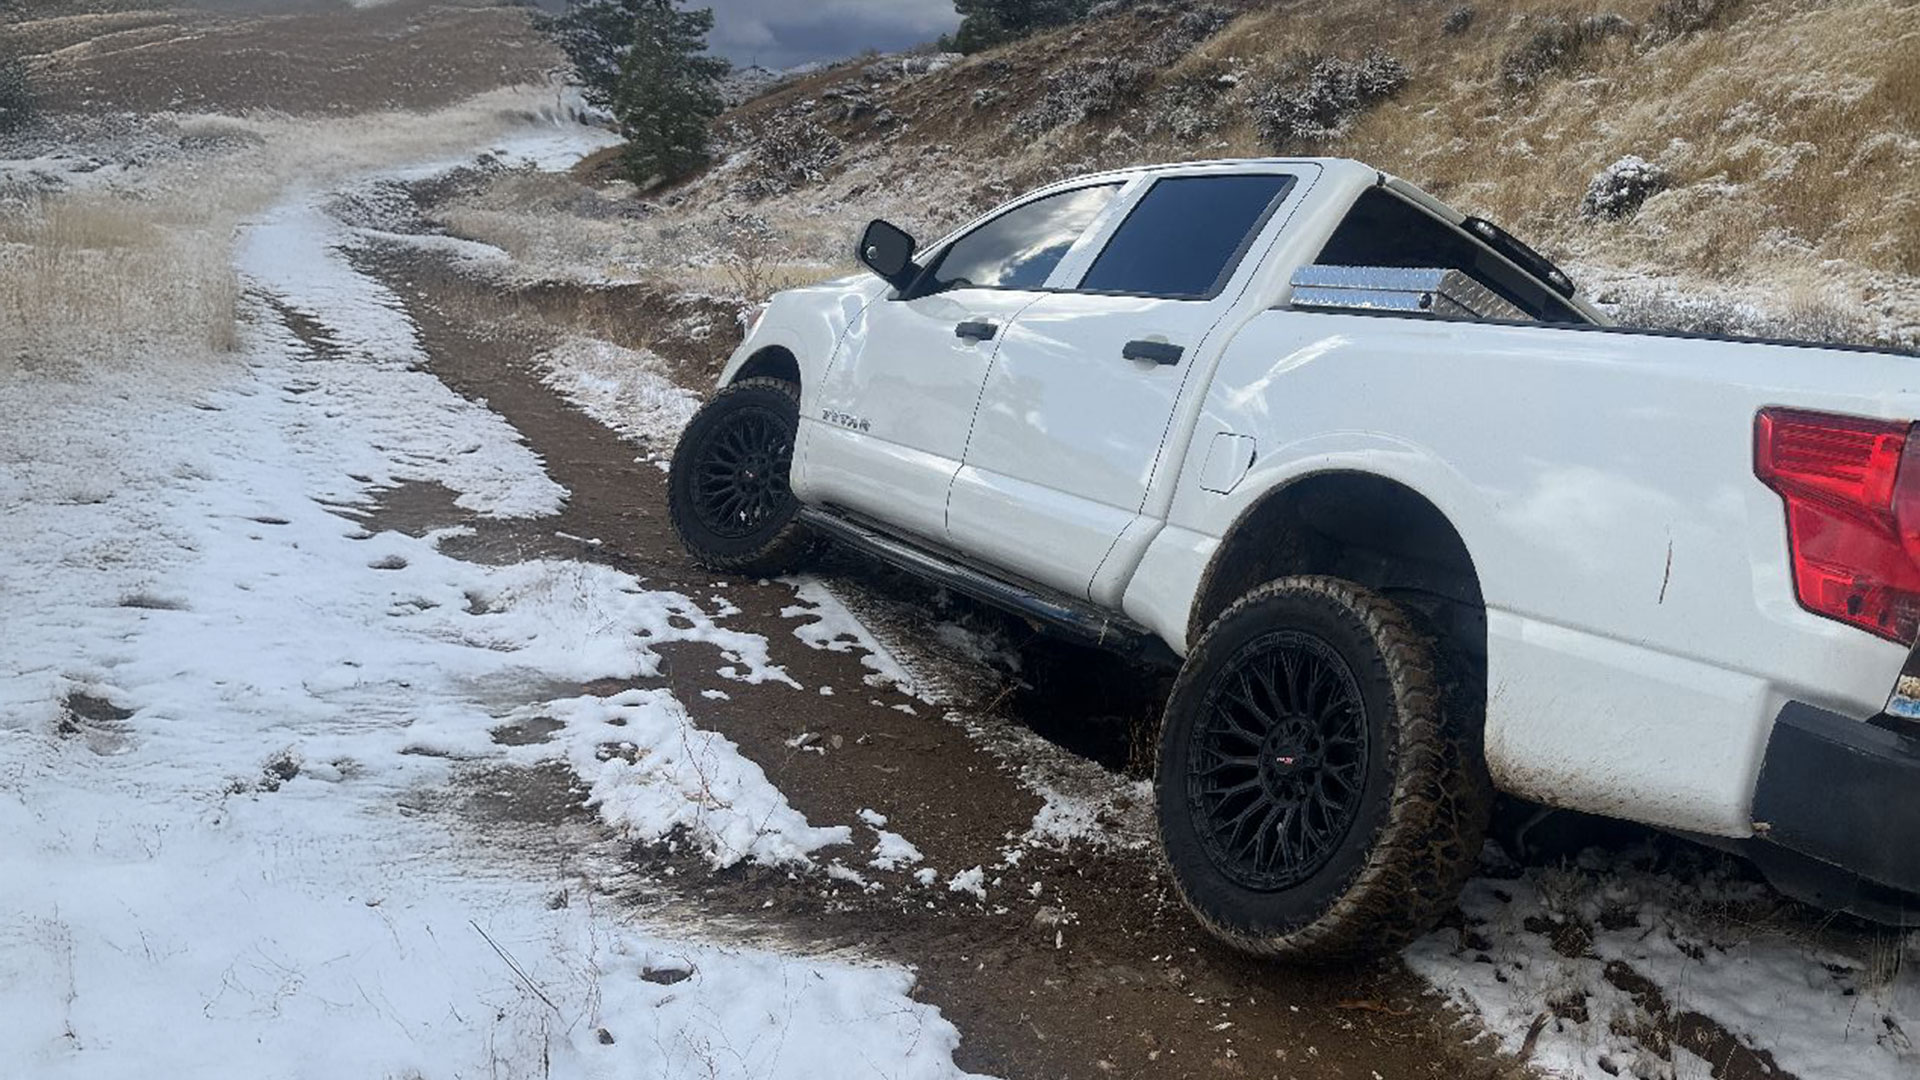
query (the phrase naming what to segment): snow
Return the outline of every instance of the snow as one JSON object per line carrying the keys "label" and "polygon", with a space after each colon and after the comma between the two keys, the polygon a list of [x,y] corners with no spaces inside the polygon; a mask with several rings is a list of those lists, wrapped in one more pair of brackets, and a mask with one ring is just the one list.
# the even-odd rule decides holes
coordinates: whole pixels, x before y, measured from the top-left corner
{"label": "snow", "polygon": [[543,371],[542,381],[557,391],[583,413],[646,449],[648,459],[665,470],[682,430],[702,404],[699,395],[673,384],[666,372],[666,361],[651,352],[632,350],[594,338],[572,337],[534,359]]}
{"label": "snow", "polygon": [[[1496,857],[1463,893],[1462,908],[1477,941],[1463,948],[1458,930],[1440,930],[1415,943],[1406,954],[1410,967],[1483,1019],[1508,1052],[1519,1052],[1533,1023],[1554,1004],[1584,1003],[1585,1021],[1549,1015],[1537,1035],[1532,1060],[1554,1076],[1591,1080],[1612,1077],[1645,1080],[1711,1075],[1705,1068],[1688,1074],[1686,1062],[1664,1060],[1638,1035],[1658,1021],[1607,973],[1623,964],[1658,988],[1671,1015],[1693,1011],[1710,1018],[1796,1076],[1876,1080],[1908,1079],[1920,1071],[1920,1055],[1912,1041],[1920,1029],[1920,936],[1888,931],[1876,965],[1819,940],[1824,928],[1772,910],[1781,904],[1765,887],[1734,878],[1716,865],[1655,872],[1651,852],[1631,850],[1618,856],[1594,850],[1566,869],[1536,868],[1522,872]],[[1562,926],[1592,939],[1572,957],[1552,947],[1548,938]]]}
{"label": "snow", "polygon": [[[315,192],[293,192],[241,235],[236,262],[255,290],[321,328],[306,341],[287,332],[268,303],[248,302],[243,365],[145,366],[107,376],[21,373],[0,386],[0,551],[0,872],[0,1040],[10,1069],[39,1078],[145,1074],[210,1078],[280,1076],[810,1077],[824,1075],[953,1076],[958,1033],[934,1009],[911,1000],[911,974],[851,957],[798,957],[704,940],[696,928],[640,919],[600,896],[594,846],[537,865],[476,837],[456,794],[482,769],[572,768],[605,821],[631,837],[689,842],[717,866],[744,860],[800,867],[851,830],[809,824],[725,738],[700,730],[666,690],[551,699],[555,686],[656,674],[660,642],[707,642],[743,681],[789,683],[758,636],[725,629],[695,601],[601,566],[554,559],[488,568],[447,557],[438,540],[362,529],[383,490],[409,481],[445,484],[463,507],[488,518],[549,514],[566,497],[508,425],[423,372],[417,335],[392,294],[353,271],[343,253],[361,239],[326,215]],[[502,746],[489,732],[538,717],[560,722],[549,742]]]}
{"label": "snow", "polygon": [[969,869],[957,873],[950,878],[947,885],[949,892],[971,894],[983,902],[986,898],[983,867],[977,865]]}
{"label": "snow", "polygon": [[598,806],[604,819],[643,840],[660,840],[683,828],[718,870],[748,859],[764,865],[812,867],[811,853],[826,846],[850,843],[852,831],[846,826],[818,828],[809,825],[755,765],[723,736],[696,728],[682,706],[664,690],[631,690],[606,698],[587,696],[547,705],[546,711],[566,724],[569,763],[592,787],[589,803]]}
{"label": "snow", "polygon": [[916,847],[899,834],[885,829],[888,822],[887,817],[867,807],[859,811],[857,815],[861,821],[872,829],[875,835],[873,857],[867,865],[874,868],[889,871],[898,870],[905,866],[922,862],[924,857]]}
{"label": "snow", "polygon": [[891,685],[903,693],[933,704],[929,691],[921,687],[894,653],[880,642],[875,636],[820,579],[808,574],[785,579],[794,589],[800,604],[782,609],[781,616],[787,618],[811,617],[812,621],[793,628],[795,636],[812,648],[835,652],[860,651],[862,664],[871,670],[865,681],[875,687]]}
{"label": "snow", "polygon": [[874,856],[868,865],[879,869],[892,870],[923,861],[923,855],[915,846],[898,833],[880,829],[876,833]]}

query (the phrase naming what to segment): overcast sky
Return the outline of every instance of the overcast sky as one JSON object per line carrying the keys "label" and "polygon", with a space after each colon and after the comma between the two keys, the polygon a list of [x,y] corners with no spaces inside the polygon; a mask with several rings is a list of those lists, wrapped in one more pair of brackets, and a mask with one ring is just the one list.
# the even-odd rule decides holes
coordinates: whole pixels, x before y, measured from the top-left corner
{"label": "overcast sky", "polygon": [[[892,51],[931,41],[956,27],[959,19],[950,0],[688,0],[688,7],[712,7],[717,21],[709,42],[712,51],[740,66],[756,64],[776,70],[812,61],[830,61],[852,56],[868,49]],[[564,8],[564,0],[540,0],[542,6],[554,9]]]}
{"label": "overcast sky", "polygon": [[712,6],[717,21],[710,39],[711,50],[740,65],[756,63],[776,70],[811,61],[842,59],[870,48],[888,52],[933,40],[959,24],[951,0],[690,0],[692,6]]}

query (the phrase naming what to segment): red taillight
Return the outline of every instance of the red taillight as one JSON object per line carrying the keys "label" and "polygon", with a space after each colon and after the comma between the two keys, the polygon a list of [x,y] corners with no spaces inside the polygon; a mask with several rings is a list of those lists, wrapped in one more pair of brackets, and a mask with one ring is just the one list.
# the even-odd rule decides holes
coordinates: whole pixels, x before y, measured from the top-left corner
{"label": "red taillight", "polygon": [[1784,498],[1797,597],[1807,609],[1905,644],[1920,634],[1920,438],[1911,437],[1911,424],[1770,407],[1757,414],[1755,430],[1755,474]]}

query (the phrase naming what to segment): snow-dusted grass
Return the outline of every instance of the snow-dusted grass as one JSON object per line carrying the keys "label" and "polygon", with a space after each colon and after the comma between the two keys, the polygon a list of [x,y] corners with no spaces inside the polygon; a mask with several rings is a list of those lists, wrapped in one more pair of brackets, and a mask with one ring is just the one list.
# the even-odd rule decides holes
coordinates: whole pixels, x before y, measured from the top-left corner
{"label": "snow-dusted grass", "polygon": [[[713,1077],[952,1076],[956,1031],[909,996],[910,974],[849,959],[797,958],[710,942],[683,926],[638,924],[597,897],[590,859],[535,866],[473,843],[448,786],[474,768],[573,767],[608,824],[637,839],[682,838],[722,865],[744,859],[803,868],[817,848],[847,843],[849,828],[808,824],[728,741],[699,730],[665,691],[549,700],[556,687],[657,672],[660,642],[703,641],[733,678],[781,682],[762,638],[725,629],[702,604],[600,566],[554,560],[486,568],[446,557],[430,537],[364,532],[356,519],[387,484],[433,479],[482,516],[550,511],[565,496],[506,425],[421,372],[413,331],[386,292],[353,274],[340,247],[354,238],[322,214],[317,194],[297,194],[258,213],[239,245],[242,278],[267,300],[243,300],[235,363],[210,362],[210,341],[103,335],[101,353],[60,371],[29,365],[0,383],[0,596],[0,906],[0,1048],[20,1075]],[[559,722],[548,743],[500,745],[491,729],[535,718]],[[319,342],[300,341],[279,324],[278,308],[300,313]]]}
{"label": "snow-dusted grass", "polygon": [[[482,190],[454,198],[435,212],[455,234],[500,247],[513,255],[516,275],[531,279],[559,279],[590,284],[652,280],[671,283],[676,289],[726,294],[757,302],[777,290],[816,281],[849,270],[850,219],[837,214],[823,219],[817,212],[750,214],[750,228],[742,228],[740,215],[751,211],[727,198],[712,208],[668,213],[660,207],[635,201],[631,185],[617,181],[595,190],[566,177],[536,171],[518,170],[496,177]],[[703,190],[721,185],[722,171],[695,182]]]}
{"label": "snow-dusted grass", "polygon": [[[1470,943],[1454,930],[1437,931],[1407,950],[1409,965],[1482,1018],[1507,1051],[1518,1052],[1532,1040],[1533,1061],[1556,1076],[1585,1080],[1619,1076],[1636,1080],[1703,1080],[1711,1074],[1691,1055],[1665,1052],[1675,1018],[1694,1011],[1716,1022],[1749,1046],[1769,1052],[1781,1068],[1806,1079],[1886,1080],[1913,1077],[1920,1063],[1920,934],[1840,932],[1808,921],[1809,912],[1784,904],[1767,888],[1733,878],[1714,860],[1661,872],[1650,869],[1646,852],[1605,855],[1596,850],[1568,867],[1509,872],[1470,881],[1462,900]],[[1653,1016],[1622,980],[1608,978],[1610,965],[1622,965],[1649,981],[1664,999],[1663,1015]],[[1552,947],[1549,939],[1568,930],[1587,944],[1572,956]]]}
{"label": "snow-dusted grass", "polygon": [[[338,120],[298,120],[276,116],[160,118],[172,125],[166,140],[143,128],[98,135],[86,144],[57,147],[30,161],[0,161],[0,373],[22,366],[71,374],[80,368],[131,364],[136,342],[140,364],[193,364],[231,353],[238,342],[233,331],[239,287],[228,255],[238,229],[252,215],[267,210],[291,184],[319,189],[369,171],[459,155],[513,132],[521,155],[537,161],[595,135],[530,131],[528,121],[561,119],[578,110],[577,98],[541,87],[496,91],[434,114],[389,113]],[[211,152],[182,152],[187,143],[216,146]]]}

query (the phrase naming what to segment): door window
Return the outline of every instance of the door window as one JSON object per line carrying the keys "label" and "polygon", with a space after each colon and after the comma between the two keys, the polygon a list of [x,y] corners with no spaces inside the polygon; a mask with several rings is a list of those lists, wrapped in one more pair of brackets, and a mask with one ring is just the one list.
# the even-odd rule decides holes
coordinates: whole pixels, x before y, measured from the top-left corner
{"label": "door window", "polygon": [[1042,287],[1060,261],[1117,194],[1120,184],[1108,184],[1063,191],[1022,205],[986,223],[949,246],[932,271],[927,293],[969,287],[1012,289],[1036,289]]}
{"label": "door window", "polygon": [[1132,294],[1179,299],[1208,299],[1220,293],[1269,216],[1293,185],[1293,176],[1230,174],[1168,178],[1157,181],[1136,205],[1081,281],[1080,291]]}

